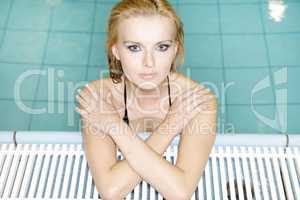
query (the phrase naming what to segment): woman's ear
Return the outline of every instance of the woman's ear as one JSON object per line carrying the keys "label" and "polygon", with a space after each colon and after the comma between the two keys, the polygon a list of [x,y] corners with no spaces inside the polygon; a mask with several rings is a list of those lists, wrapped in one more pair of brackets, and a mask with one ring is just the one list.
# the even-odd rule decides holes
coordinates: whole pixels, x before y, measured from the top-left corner
{"label": "woman's ear", "polygon": [[178,48],[178,41],[176,41],[175,43],[174,52],[175,57],[176,56]]}
{"label": "woman's ear", "polygon": [[116,45],[115,43],[112,47],[112,51],[113,55],[118,59],[116,60],[120,60],[119,53],[118,52],[118,48],[117,50]]}

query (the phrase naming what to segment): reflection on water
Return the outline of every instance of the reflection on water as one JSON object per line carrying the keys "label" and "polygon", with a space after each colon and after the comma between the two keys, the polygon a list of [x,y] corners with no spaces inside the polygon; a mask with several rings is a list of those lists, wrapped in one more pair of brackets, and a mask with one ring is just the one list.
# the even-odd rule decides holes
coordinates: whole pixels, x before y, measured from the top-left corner
{"label": "reflection on water", "polygon": [[270,0],[268,5],[269,11],[269,13],[270,19],[274,20],[276,22],[281,22],[284,17],[284,14],[287,7],[288,6],[284,4],[284,1],[280,0]]}
{"label": "reflection on water", "polygon": [[54,7],[60,5],[61,5],[63,0],[46,0],[46,3],[51,6]]}

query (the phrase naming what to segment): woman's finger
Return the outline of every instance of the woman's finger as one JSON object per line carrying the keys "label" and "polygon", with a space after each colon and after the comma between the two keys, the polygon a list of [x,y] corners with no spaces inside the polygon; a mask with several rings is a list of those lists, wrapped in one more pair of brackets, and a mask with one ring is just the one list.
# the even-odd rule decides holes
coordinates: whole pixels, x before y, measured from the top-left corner
{"label": "woman's finger", "polygon": [[95,100],[98,100],[98,97],[96,88],[93,86],[91,85],[93,84],[86,84],[85,86],[91,94]]}
{"label": "woman's finger", "polygon": [[76,95],[76,99],[83,108],[87,109],[89,106],[87,102],[79,95]]}
{"label": "woman's finger", "polygon": [[75,107],[75,111],[79,113],[82,117],[87,118],[88,118],[88,113],[84,110],[77,107]]}
{"label": "woman's finger", "polygon": [[90,101],[90,98],[87,97],[89,97],[89,93],[88,95],[86,91],[79,88],[78,90],[77,88],[77,93],[78,91],[77,95],[81,97],[88,105]]}
{"label": "woman's finger", "polygon": [[193,87],[186,91],[184,95],[186,97],[190,96],[195,93],[201,93],[199,92],[204,91],[207,89],[202,86],[197,85]]}
{"label": "woman's finger", "polygon": [[194,98],[190,98],[189,101],[188,99],[186,103],[189,104],[196,104],[194,103],[198,104],[204,101],[205,101],[210,99],[214,96],[206,93],[205,95],[195,95]]}
{"label": "woman's finger", "polygon": [[90,113],[96,110],[97,108],[97,102],[94,100],[89,103],[89,104],[84,100],[83,99],[81,96],[77,95],[76,98],[80,104],[84,109],[85,110],[89,113]]}
{"label": "woman's finger", "polygon": [[88,100],[84,94],[83,94],[84,92],[82,90],[78,89],[77,92],[78,90],[78,95],[77,93],[75,97],[80,106],[86,110],[87,110],[89,106],[91,101],[88,101]]}
{"label": "woman's finger", "polygon": [[207,103],[210,102],[214,97],[214,95],[210,95],[205,98],[203,98],[195,105],[194,109],[200,111],[207,110],[210,105]]}
{"label": "woman's finger", "polygon": [[185,101],[191,98],[194,99],[195,97],[202,96],[206,94],[210,91],[208,88],[201,88],[197,86],[195,89],[191,90],[187,93],[186,94],[182,99],[182,101]]}

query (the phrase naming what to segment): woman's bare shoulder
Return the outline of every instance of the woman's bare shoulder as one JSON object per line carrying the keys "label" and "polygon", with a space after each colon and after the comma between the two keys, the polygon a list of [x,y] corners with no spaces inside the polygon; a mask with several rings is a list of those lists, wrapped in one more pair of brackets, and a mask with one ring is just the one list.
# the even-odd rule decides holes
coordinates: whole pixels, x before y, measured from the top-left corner
{"label": "woman's bare shoulder", "polygon": [[202,87],[206,88],[205,87],[203,84],[198,82],[199,81],[194,80],[191,78],[180,72],[176,72],[175,75],[176,78],[178,83],[181,85],[181,89],[184,90],[186,90],[193,87],[197,85],[201,87]]}
{"label": "woman's bare shoulder", "polygon": [[[173,88],[175,94],[179,94],[197,85],[204,88],[207,86],[204,86],[204,85],[180,72],[176,71],[171,74],[170,78],[171,84],[173,84],[172,88]],[[116,84],[113,83],[111,78],[109,77],[99,79],[90,81],[88,84],[92,84],[97,88],[98,94],[107,95],[111,93],[112,93],[117,96],[122,96],[122,83]]]}
{"label": "woman's bare shoulder", "polygon": [[108,95],[110,91],[109,86],[110,88],[107,78],[100,78],[102,79],[92,80],[87,83],[88,85],[92,85],[95,90],[96,88],[96,93],[99,95],[105,95],[106,97],[107,93]]}

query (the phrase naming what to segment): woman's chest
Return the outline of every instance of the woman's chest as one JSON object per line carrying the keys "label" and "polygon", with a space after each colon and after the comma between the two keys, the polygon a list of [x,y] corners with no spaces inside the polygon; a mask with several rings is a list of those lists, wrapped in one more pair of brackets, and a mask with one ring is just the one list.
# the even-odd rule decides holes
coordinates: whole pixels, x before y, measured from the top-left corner
{"label": "woman's chest", "polygon": [[164,118],[156,118],[152,117],[150,118],[143,118],[132,120],[129,119],[129,124],[130,128],[135,132],[133,133],[144,132],[152,132],[156,130],[160,125],[163,122]]}
{"label": "woman's chest", "polygon": [[161,103],[160,105],[156,105],[151,108],[145,109],[142,108],[132,103],[128,103],[125,107],[125,103],[118,101],[120,102],[115,102],[116,108],[117,106],[117,111],[120,118],[122,120],[125,115],[125,110],[127,110],[127,116],[129,120],[129,125],[132,130],[136,133],[137,132],[151,132],[158,128],[159,126],[163,121],[166,117],[168,112],[169,112],[170,106],[165,103]]}

